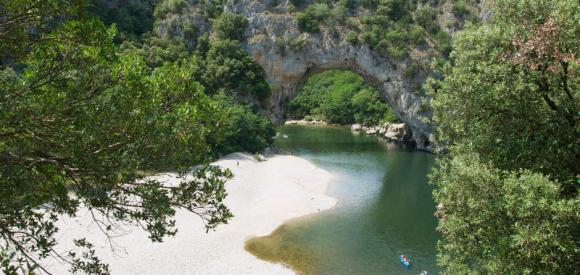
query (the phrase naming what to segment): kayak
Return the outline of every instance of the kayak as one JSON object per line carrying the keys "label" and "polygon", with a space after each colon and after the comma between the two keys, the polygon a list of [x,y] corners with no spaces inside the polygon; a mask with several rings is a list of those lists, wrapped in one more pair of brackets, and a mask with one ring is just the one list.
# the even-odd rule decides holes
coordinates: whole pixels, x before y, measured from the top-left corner
{"label": "kayak", "polygon": [[405,258],[404,255],[401,255],[400,257],[400,261],[404,268],[408,268],[410,267],[410,263],[411,263],[409,258]]}

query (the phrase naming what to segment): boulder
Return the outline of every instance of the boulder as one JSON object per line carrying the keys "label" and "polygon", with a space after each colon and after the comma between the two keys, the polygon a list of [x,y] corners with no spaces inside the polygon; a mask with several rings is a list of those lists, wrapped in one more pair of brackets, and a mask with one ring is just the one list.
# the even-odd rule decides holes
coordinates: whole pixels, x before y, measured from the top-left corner
{"label": "boulder", "polygon": [[402,142],[406,142],[411,141],[413,137],[410,128],[404,123],[399,123],[395,124],[390,124],[384,136],[390,141]]}
{"label": "boulder", "polygon": [[383,136],[384,136],[384,135],[387,131],[388,128],[383,127],[379,127],[378,131],[378,135]]}
{"label": "boulder", "polygon": [[367,135],[374,135],[378,133],[378,128],[376,127],[371,127],[367,129],[366,132]]}

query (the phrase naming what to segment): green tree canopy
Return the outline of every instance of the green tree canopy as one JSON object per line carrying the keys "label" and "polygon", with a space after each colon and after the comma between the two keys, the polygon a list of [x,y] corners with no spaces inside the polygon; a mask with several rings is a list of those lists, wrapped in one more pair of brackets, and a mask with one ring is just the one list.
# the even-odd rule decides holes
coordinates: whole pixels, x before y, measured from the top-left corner
{"label": "green tree canopy", "polygon": [[206,55],[204,75],[205,85],[210,93],[216,94],[222,88],[233,96],[241,96],[254,95],[260,98],[265,98],[270,91],[270,87],[266,80],[266,75],[262,67],[256,63],[252,56],[251,56],[241,48],[239,42],[234,40],[212,40],[209,45],[209,49]]}
{"label": "green tree canopy", "polygon": [[[44,1],[11,1],[1,8],[5,15],[0,16],[0,44],[3,49],[15,49],[12,61],[22,68],[22,74],[4,65],[0,70],[0,267],[7,274],[24,273],[44,268],[37,263],[38,259],[55,256],[70,264],[72,272],[100,273],[107,272],[108,266],[95,257],[93,246],[82,239],[74,242],[87,250],[64,255],[55,249],[55,221],[62,215],[74,216],[81,206],[95,214],[95,221],[107,236],[112,223],[123,221],[141,225],[155,242],[177,232],[173,218],[176,208],[182,208],[197,214],[209,229],[227,221],[232,215],[222,202],[225,197],[224,181],[232,175],[229,171],[207,165],[210,159],[213,141],[222,139],[224,133],[222,129],[227,115],[217,103],[204,93],[204,87],[193,77],[191,63],[178,64],[169,62],[153,70],[148,66],[140,55],[131,52],[120,55],[113,41],[115,28],[107,28],[96,18],[81,12],[85,8],[81,1]],[[194,165],[199,165],[192,178],[184,179],[178,186],[167,186],[160,182],[144,178],[143,171],[175,170],[184,172]],[[51,20],[64,11],[68,15]],[[29,33],[31,28],[38,32]]]}
{"label": "green tree canopy", "polygon": [[577,194],[580,157],[579,134],[579,67],[577,54],[580,46],[577,34],[580,6],[577,1],[544,1],[498,0],[491,21],[481,26],[474,26],[457,35],[450,62],[443,68],[444,77],[441,81],[430,80],[425,87],[430,95],[440,142],[449,148],[449,154],[439,158],[439,166],[431,177],[437,188],[435,195],[441,209],[439,229],[444,237],[440,244],[439,259],[441,264],[452,273],[491,273],[570,274],[577,270],[580,259],[578,232],[579,203]]}
{"label": "green tree canopy", "polygon": [[213,30],[215,35],[217,39],[230,39],[239,41],[243,39],[245,30],[248,26],[249,22],[243,15],[233,13],[223,12],[219,17],[214,20],[213,25]]}

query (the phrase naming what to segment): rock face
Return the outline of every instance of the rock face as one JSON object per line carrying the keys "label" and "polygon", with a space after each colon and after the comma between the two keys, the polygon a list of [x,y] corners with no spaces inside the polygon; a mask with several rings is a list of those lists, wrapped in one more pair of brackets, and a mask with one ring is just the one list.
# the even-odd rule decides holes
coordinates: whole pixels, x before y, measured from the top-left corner
{"label": "rock face", "polygon": [[400,123],[396,124],[390,124],[384,135],[384,137],[390,141],[401,142],[408,142],[412,140],[412,135],[411,131],[407,126],[405,123]]}
{"label": "rock face", "polygon": [[273,91],[264,107],[264,111],[276,124],[285,121],[288,102],[295,97],[309,75],[330,69],[346,69],[359,73],[370,84],[376,87],[402,120],[412,129],[413,137],[419,149],[428,149],[428,137],[434,129],[426,122],[431,115],[424,106],[426,98],[418,92],[428,73],[420,71],[411,76],[405,75],[405,69],[417,59],[395,60],[372,51],[367,45],[353,44],[346,41],[346,31],[329,32],[325,30],[317,34],[300,33],[297,22],[292,15],[284,11],[285,3],[278,4],[273,9],[274,1],[237,0],[227,2],[225,11],[244,14],[250,22],[246,32],[247,39],[243,46],[265,70]]}
{"label": "rock face", "polygon": [[[368,135],[375,135],[379,137],[384,138],[389,142],[393,142],[405,144],[415,144],[415,140],[413,138],[413,134],[408,126],[404,123],[386,123],[380,126],[366,127],[359,124],[355,124],[351,125],[351,131],[356,132],[363,132]],[[423,149],[431,151],[435,150],[434,146],[430,145]]]}
{"label": "rock face", "polygon": [[[429,123],[431,115],[428,106],[428,99],[420,89],[429,73],[416,64],[429,64],[428,56],[429,46],[415,49],[409,52],[409,57],[402,60],[396,60],[388,56],[374,51],[365,44],[348,42],[347,36],[349,32],[348,28],[338,25],[322,29],[320,33],[314,34],[304,33],[299,30],[295,15],[289,12],[293,7],[290,0],[226,0],[223,11],[242,14],[248,19],[249,23],[242,46],[264,69],[272,89],[271,95],[261,106],[263,113],[267,115],[276,123],[283,123],[286,119],[288,101],[293,99],[310,75],[331,69],[344,69],[353,71],[363,76],[368,83],[378,89],[383,97],[395,111],[397,115],[409,128],[418,149],[430,150],[432,144],[429,138],[433,136],[434,128]],[[187,7],[181,9],[180,14],[170,16],[163,22],[156,25],[156,33],[162,36],[169,35],[184,37],[188,44],[195,45],[195,38],[187,39],[187,33],[181,28],[177,27],[179,22],[186,21],[194,25],[198,35],[212,30],[211,21],[202,16],[196,1],[190,0]],[[355,11],[349,15],[357,20],[364,15],[362,11]],[[304,3],[313,3],[313,0],[305,0]]]}

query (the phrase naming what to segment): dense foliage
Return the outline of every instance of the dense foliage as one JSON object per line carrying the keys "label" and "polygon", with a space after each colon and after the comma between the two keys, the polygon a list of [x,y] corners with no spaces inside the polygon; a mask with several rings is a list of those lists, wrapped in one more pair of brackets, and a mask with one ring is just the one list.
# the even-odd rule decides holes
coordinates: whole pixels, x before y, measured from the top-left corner
{"label": "dense foliage", "polygon": [[245,30],[249,23],[247,19],[243,16],[238,14],[225,12],[215,19],[213,25],[215,35],[218,39],[222,39],[243,40]]}
{"label": "dense foliage", "polygon": [[[429,44],[438,52],[429,52],[434,57],[447,56],[451,49],[451,37],[440,25],[438,18],[439,14],[443,12],[444,1],[416,1],[394,0],[365,0],[360,2],[343,0],[339,1],[318,1],[306,7],[300,12],[295,13],[301,32],[316,33],[320,32],[322,26],[332,32],[336,33],[336,26],[342,25],[352,30],[345,39],[353,44],[360,42],[368,44],[371,48],[381,53],[386,54],[395,59],[400,59],[408,56],[408,52],[413,49],[423,48]],[[451,22],[477,21],[476,17],[471,15],[471,11],[467,2],[463,1],[453,1],[452,13],[456,18]],[[361,33],[357,37],[356,33]],[[299,5],[303,5],[302,1]]]}
{"label": "dense foliage", "polygon": [[237,104],[233,98],[222,93],[215,97],[218,102],[226,109],[228,113],[226,122],[224,126],[225,135],[223,141],[216,144],[216,152],[223,154],[242,151],[253,153],[258,153],[263,151],[266,147],[270,146],[276,133],[270,120],[254,111],[248,104]]}
{"label": "dense foliage", "polygon": [[[236,150],[258,152],[271,144],[274,133],[270,122],[247,107],[216,92],[221,91],[235,98],[268,93],[268,88],[263,72],[240,48],[235,40],[207,40],[208,49],[192,53],[183,42],[148,34],[139,42],[124,42],[119,46],[112,42],[116,35],[116,29],[103,24],[82,1],[6,0],[0,10],[0,166],[0,269],[6,274],[46,271],[40,263],[45,257],[55,257],[70,265],[71,271],[100,274],[109,272],[107,265],[94,255],[94,246],[82,238],[74,242],[80,249],[69,251],[55,251],[56,222],[61,215],[75,216],[79,209],[88,209],[104,235],[108,237],[117,223],[132,223],[144,228],[152,241],[162,241],[164,237],[177,234],[173,217],[178,207],[199,215],[208,230],[228,221],[232,215],[223,203],[225,196],[224,182],[232,176],[230,172],[208,164],[214,156]],[[194,165],[198,167],[192,177],[184,177],[178,186],[168,186],[143,176],[149,172],[171,170],[184,173]],[[241,86],[233,85],[240,80]]]}
{"label": "dense foliage", "polygon": [[439,140],[449,147],[450,155],[440,158],[440,164],[431,178],[437,186],[435,196],[440,205],[440,229],[444,237],[440,244],[439,263],[453,273],[520,273],[571,274],[578,270],[580,259],[578,223],[580,214],[577,194],[580,157],[579,135],[579,62],[578,17],[580,6],[577,1],[542,1],[498,0],[494,16],[486,25],[472,28],[458,35],[450,63],[443,68],[444,80],[428,82],[427,89],[433,98],[434,119],[438,127]]}
{"label": "dense foliage", "polygon": [[159,0],[131,0],[121,1],[99,0],[90,0],[89,10],[99,16],[103,22],[107,25],[115,23],[120,33],[121,34],[130,38],[137,38],[141,35],[147,32],[152,28],[154,21],[153,13],[155,5]]}
{"label": "dense foliage", "polygon": [[378,91],[367,84],[361,76],[349,71],[330,70],[310,77],[305,85],[294,99],[288,103],[289,116],[293,118],[322,119],[331,123],[343,124],[360,123],[367,125],[376,125],[382,122],[394,122],[397,118],[392,109],[382,100]]}

